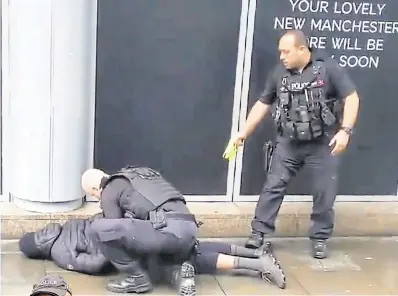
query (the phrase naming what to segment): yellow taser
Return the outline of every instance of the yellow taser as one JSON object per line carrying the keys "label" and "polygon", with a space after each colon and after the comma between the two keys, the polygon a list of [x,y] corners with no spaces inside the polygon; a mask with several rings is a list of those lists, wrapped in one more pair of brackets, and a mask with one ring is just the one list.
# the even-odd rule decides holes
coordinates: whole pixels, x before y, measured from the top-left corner
{"label": "yellow taser", "polygon": [[237,152],[237,147],[234,145],[233,141],[230,141],[225,150],[222,156],[225,159],[229,161],[234,158]]}

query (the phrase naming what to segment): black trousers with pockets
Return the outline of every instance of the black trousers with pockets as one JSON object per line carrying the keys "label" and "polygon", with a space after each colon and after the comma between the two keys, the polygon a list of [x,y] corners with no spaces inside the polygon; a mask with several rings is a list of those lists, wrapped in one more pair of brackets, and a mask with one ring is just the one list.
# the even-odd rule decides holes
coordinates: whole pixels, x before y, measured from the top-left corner
{"label": "black trousers with pockets", "polygon": [[[152,225],[149,221],[134,219],[98,219],[91,224],[91,236],[106,258],[119,270],[126,273],[133,273],[139,267],[142,260],[152,256],[167,256],[184,259],[182,255],[186,253],[186,258],[196,242],[195,231],[196,225],[192,225],[193,222],[183,221],[176,222],[179,226],[180,233],[188,234],[180,237],[168,232],[164,232],[154,229]],[[181,232],[185,228],[188,230]]]}
{"label": "black trousers with pockets", "polygon": [[340,161],[340,157],[331,155],[332,148],[328,145],[332,136],[325,136],[309,142],[296,142],[280,137],[277,140],[268,176],[259,198],[255,211],[255,215],[251,225],[253,232],[259,232],[265,235],[272,234],[275,230],[275,221],[282,203],[287,188],[292,178],[305,166],[309,168],[311,173],[311,180],[308,180],[311,185],[310,190],[313,197],[313,208],[311,216],[311,226],[309,230],[309,237],[312,239],[328,239],[332,234],[334,226],[334,213],[333,206],[336,198],[338,182],[337,174]]}

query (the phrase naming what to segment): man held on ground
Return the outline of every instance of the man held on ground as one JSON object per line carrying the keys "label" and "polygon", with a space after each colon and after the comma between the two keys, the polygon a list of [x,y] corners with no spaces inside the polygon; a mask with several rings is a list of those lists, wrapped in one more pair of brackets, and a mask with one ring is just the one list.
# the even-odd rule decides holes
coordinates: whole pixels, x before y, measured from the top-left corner
{"label": "man held on ground", "polygon": [[[56,223],[51,223],[38,231],[24,234],[19,241],[19,247],[22,253],[29,258],[34,259],[51,260],[60,268],[81,273],[96,275],[104,274],[111,270],[111,265],[92,241],[88,233],[91,222],[102,217],[102,212],[88,219],[70,219],[63,225]],[[198,251],[193,259],[195,269],[198,274],[214,274],[219,270],[245,269],[259,272],[264,279],[274,282],[281,288],[285,288],[285,277],[282,269],[272,254],[266,254],[267,249],[249,249],[244,247],[218,242],[205,241],[198,244]],[[152,267],[164,282],[170,285],[178,291],[184,291],[186,284],[181,277],[181,266],[168,264],[157,259],[158,264]]]}

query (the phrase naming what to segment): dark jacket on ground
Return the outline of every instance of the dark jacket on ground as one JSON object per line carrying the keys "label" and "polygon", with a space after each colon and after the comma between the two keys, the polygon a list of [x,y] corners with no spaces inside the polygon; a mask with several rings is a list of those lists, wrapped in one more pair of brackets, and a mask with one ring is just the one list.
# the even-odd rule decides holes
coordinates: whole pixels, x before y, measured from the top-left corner
{"label": "dark jacket on ground", "polygon": [[[96,219],[102,217],[102,213],[96,215],[89,219],[70,219],[63,225],[56,223],[51,223],[42,229],[34,233],[27,233],[21,238],[19,243],[21,251],[28,257],[32,259],[51,259],[59,267],[64,269],[87,274],[99,274],[110,267],[110,263],[93,243],[93,241],[88,234],[91,222]],[[211,274],[216,272],[216,266],[219,253],[230,254],[231,250],[231,245],[218,242],[204,242],[199,244],[199,253],[194,261],[197,274]]]}
{"label": "dark jacket on ground", "polygon": [[61,268],[78,272],[90,274],[96,274],[101,272],[109,263],[99,250],[98,248],[93,245],[92,241],[88,236],[91,222],[99,216],[96,215],[89,219],[70,219],[63,225],[52,223],[48,225],[44,228],[34,233],[27,233],[21,239],[19,244],[22,252],[28,257],[34,259],[52,259],[56,265]]}

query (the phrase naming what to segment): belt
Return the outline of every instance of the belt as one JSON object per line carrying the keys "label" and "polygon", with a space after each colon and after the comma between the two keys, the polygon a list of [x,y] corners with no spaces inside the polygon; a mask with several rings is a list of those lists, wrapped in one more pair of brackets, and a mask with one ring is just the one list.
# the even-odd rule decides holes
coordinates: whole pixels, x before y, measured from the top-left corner
{"label": "belt", "polygon": [[182,213],[170,212],[166,212],[164,213],[166,218],[185,221],[190,221],[196,223],[197,223],[194,215],[190,214]]}

